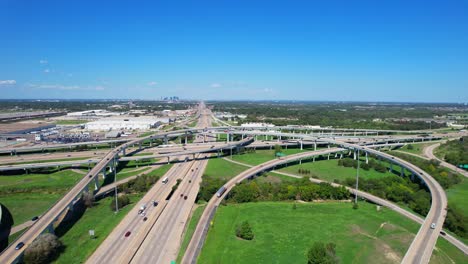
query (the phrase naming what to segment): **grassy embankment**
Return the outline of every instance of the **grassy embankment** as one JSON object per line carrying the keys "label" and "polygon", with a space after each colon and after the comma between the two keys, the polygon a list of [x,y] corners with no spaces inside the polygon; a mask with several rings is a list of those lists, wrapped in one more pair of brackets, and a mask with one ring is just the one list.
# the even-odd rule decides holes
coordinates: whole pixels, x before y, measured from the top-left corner
{"label": "grassy embankment", "polygon": [[[418,229],[417,224],[390,210],[384,208],[376,212],[376,206],[362,202],[358,210],[353,210],[349,203],[334,202],[297,204],[297,209],[292,210],[292,203],[282,202],[261,202],[259,203],[233,204],[219,207],[198,261],[200,263],[306,263],[306,253],[313,242],[331,242],[336,244],[337,255],[343,263],[399,263]],[[466,263],[468,259],[463,253],[445,241],[439,240],[430,263]],[[244,220],[249,221],[253,229],[254,239],[250,241],[238,239],[235,235],[235,227]]]}

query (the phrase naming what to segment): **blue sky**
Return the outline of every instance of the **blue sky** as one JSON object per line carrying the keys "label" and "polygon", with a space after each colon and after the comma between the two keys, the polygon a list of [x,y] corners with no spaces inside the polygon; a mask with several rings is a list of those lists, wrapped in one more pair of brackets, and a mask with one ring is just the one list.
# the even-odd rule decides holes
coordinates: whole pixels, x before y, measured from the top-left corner
{"label": "blue sky", "polygon": [[175,96],[194,99],[277,99],[442,102],[468,102],[468,1],[348,1],[293,1],[218,0],[214,1],[44,1],[0,0],[0,98],[87,98],[158,99],[162,96]]}

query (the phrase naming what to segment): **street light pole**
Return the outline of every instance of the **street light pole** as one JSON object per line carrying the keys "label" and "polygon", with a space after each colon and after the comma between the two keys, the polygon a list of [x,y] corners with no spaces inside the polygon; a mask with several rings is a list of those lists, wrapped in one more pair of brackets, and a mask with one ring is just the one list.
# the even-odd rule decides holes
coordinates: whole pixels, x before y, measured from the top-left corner
{"label": "street light pole", "polygon": [[358,164],[357,165],[356,178],[355,199],[355,204],[357,204],[358,195],[357,191],[358,192],[359,175],[360,161],[359,155],[360,153],[358,148],[357,155],[357,160]]}
{"label": "street light pole", "polygon": [[113,168],[114,173],[114,177],[115,193],[115,203],[116,209],[115,213],[117,214],[119,209],[118,208],[118,196],[116,180],[116,168],[115,164],[116,160],[115,159],[115,155],[113,159],[113,163],[114,169]]}

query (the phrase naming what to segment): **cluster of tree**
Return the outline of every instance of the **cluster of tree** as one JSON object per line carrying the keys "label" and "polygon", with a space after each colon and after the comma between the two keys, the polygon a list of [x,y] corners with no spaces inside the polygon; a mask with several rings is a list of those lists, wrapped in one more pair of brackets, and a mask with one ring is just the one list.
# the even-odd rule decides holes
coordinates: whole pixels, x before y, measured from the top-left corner
{"label": "cluster of tree", "polygon": [[336,254],[336,245],[333,243],[328,243],[326,244],[322,242],[315,242],[312,246],[307,253],[308,264],[336,264],[340,263],[340,261]]}
{"label": "cluster of tree", "polygon": [[158,181],[159,177],[157,176],[151,176],[143,174],[134,179],[127,182],[119,186],[119,190],[122,192],[129,193],[142,193],[146,192]]}
{"label": "cluster of tree", "polygon": [[24,253],[24,260],[23,258],[24,263],[29,264],[29,263],[40,264],[52,263],[58,256],[63,250],[63,246],[62,242],[54,234],[46,233],[42,234],[29,245],[26,249]]}
{"label": "cluster of tree", "polygon": [[[130,197],[129,199],[128,195],[119,195],[117,199],[118,209],[122,208],[129,204],[130,204]],[[116,206],[115,199],[112,199],[110,203],[110,207],[112,211],[114,211],[116,210]]]}
{"label": "cluster of tree", "polygon": [[444,159],[448,162],[455,165],[468,164],[468,137],[466,136],[458,140],[449,141],[439,147],[440,151],[442,151],[446,152]]}
{"label": "cluster of tree", "polygon": [[[367,171],[371,169],[372,168],[378,172],[379,172],[383,173],[387,171],[387,169],[385,165],[370,158],[368,163],[362,162],[360,162],[360,168]],[[350,158],[345,158],[343,159],[339,159],[338,161],[338,165],[340,166],[357,168],[358,166],[358,161]]]}
{"label": "cluster of tree", "polygon": [[254,234],[252,230],[252,228],[248,222],[249,221],[245,221],[236,227],[236,236],[242,239],[248,240],[252,240],[254,238]]}
{"label": "cluster of tree", "polygon": [[452,204],[448,205],[447,215],[444,224],[445,227],[459,236],[463,238],[468,238],[468,219],[458,207]]}
{"label": "cluster of tree", "polygon": [[445,168],[441,166],[437,160],[431,160],[429,161],[398,152],[391,152],[392,155],[397,156],[417,166],[425,171],[435,178],[441,186],[445,189],[450,188],[452,185],[460,183],[462,179],[461,180],[460,176],[450,170]]}
{"label": "cluster of tree", "polygon": [[322,183],[318,184],[310,182],[309,178],[304,178],[296,182],[285,182],[277,183],[253,181],[245,182],[241,183],[234,188],[228,196],[227,201],[239,203],[259,201],[269,201],[292,200],[302,200],[307,201],[331,199],[336,200],[340,200],[349,199],[350,195],[349,191],[343,187],[334,187],[327,183]]}
{"label": "cluster of tree", "polygon": [[[407,205],[413,210],[423,216],[427,214],[430,208],[430,204],[431,198],[430,194],[417,183],[412,182],[408,176],[401,177],[389,176],[379,178],[369,179],[363,178],[359,179],[359,189],[368,192],[385,199],[398,203],[402,203]],[[343,184],[354,188],[356,183],[356,178],[348,178],[344,180]]]}
{"label": "cluster of tree", "polygon": [[94,205],[95,200],[95,196],[94,196],[93,192],[86,191],[88,192],[83,192],[82,195],[83,205],[84,203],[85,207],[90,208]]}
{"label": "cluster of tree", "polygon": [[306,175],[311,174],[311,171],[307,169],[305,169],[299,168],[298,171],[299,174],[305,174]]}
{"label": "cluster of tree", "polygon": [[197,200],[209,201],[211,198],[217,191],[220,187],[224,185],[227,180],[227,179],[203,176],[203,181],[201,182],[199,191],[197,195]]}

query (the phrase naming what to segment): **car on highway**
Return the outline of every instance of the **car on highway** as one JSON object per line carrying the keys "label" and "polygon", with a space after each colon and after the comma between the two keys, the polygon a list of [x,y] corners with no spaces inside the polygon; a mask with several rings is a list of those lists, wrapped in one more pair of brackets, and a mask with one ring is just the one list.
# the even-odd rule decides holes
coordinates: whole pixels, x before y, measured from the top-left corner
{"label": "car on highway", "polygon": [[127,237],[129,237],[131,233],[131,231],[127,231],[124,236]]}
{"label": "car on highway", "polygon": [[158,202],[153,200],[153,205],[155,208],[158,204]]}
{"label": "car on highway", "polygon": [[444,236],[447,234],[443,231],[440,231],[440,234]]}
{"label": "car on highway", "polygon": [[25,245],[24,242],[20,242],[16,245],[15,250],[19,250],[20,249]]}
{"label": "car on highway", "polygon": [[184,200],[187,200],[188,197],[186,196],[184,196]]}
{"label": "car on highway", "polygon": [[34,216],[31,220],[31,221],[35,221],[39,219],[39,217],[38,216]]}
{"label": "car on highway", "polygon": [[435,229],[436,225],[437,224],[433,223],[431,225],[431,229]]}
{"label": "car on highway", "polygon": [[145,217],[144,216],[143,221],[147,221],[147,219],[149,218]]}

